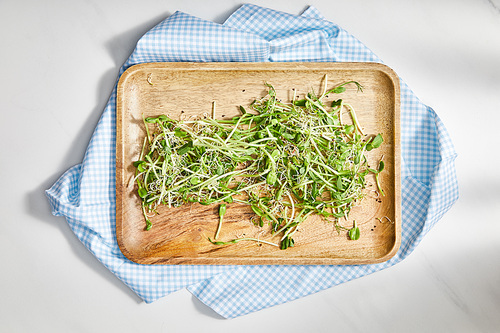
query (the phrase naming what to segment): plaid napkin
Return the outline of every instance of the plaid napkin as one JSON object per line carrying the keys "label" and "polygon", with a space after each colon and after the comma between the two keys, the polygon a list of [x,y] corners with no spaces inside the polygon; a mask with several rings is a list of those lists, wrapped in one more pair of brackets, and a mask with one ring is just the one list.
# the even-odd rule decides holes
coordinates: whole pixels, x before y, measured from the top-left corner
{"label": "plaid napkin", "polygon": [[[424,236],[459,197],[454,165],[456,153],[444,126],[433,110],[421,102],[401,80],[402,186],[402,240],[400,250],[391,260],[381,264],[349,266],[151,266],[135,264],[124,257],[118,247],[115,235],[115,120],[116,86],[92,137],[82,163],[71,168],[46,192],[54,215],[64,216],[77,237],[101,262],[145,301],[149,303],[182,288],[186,288],[207,305],[226,318],[231,318],[296,299],[391,266],[408,256]],[[182,61],[209,62],[244,61],[250,62],[287,61],[382,62],[369,49],[336,24],[326,21],[315,8],[309,7],[300,17],[252,5],[243,5],[222,25],[200,19],[178,11],[147,32],[138,42],[136,49],[120,70],[120,74],[129,67],[137,63]]]}

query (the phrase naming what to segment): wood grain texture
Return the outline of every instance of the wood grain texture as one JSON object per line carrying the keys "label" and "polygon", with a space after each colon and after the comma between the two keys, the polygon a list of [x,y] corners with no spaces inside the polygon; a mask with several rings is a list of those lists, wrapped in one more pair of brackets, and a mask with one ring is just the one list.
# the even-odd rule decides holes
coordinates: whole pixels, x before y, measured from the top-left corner
{"label": "wood grain texture", "polygon": [[[373,63],[148,63],[132,66],[121,76],[117,90],[116,195],[116,236],[121,251],[128,259],[141,264],[158,264],[285,265],[317,265],[368,264],[386,261],[395,255],[399,247],[401,234],[400,179],[400,89],[398,76],[385,65]],[[264,82],[275,86],[278,97],[285,101],[292,99],[294,88],[299,96],[312,90],[320,91],[325,73],[331,86],[353,80],[360,82],[364,88],[362,93],[357,92],[355,87],[350,87],[340,96],[354,107],[365,134],[383,133],[384,145],[368,153],[369,164],[375,166],[382,154],[385,164],[381,179],[386,196],[378,200],[374,197],[375,180],[368,175],[367,197],[351,211],[348,221],[342,224],[349,228],[356,219],[362,237],[356,241],[349,240],[345,233],[337,234],[333,224],[312,216],[301,224],[300,231],[294,235],[295,247],[283,250],[261,243],[245,242],[224,246],[215,246],[206,239],[214,235],[218,221],[217,205],[203,206],[197,203],[176,208],[160,207],[158,215],[152,218],[153,228],[149,231],[144,231],[145,223],[133,178],[135,170],[132,163],[138,159],[145,134],[142,117],[164,114],[175,119],[187,119],[193,116],[211,115],[212,101],[216,102],[216,119],[225,119],[239,115],[239,105],[247,107],[254,100],[263,97],[267,92]],[[219,238],[223,241],[243,236],[268,240],[276,243],[280,238],[268,234],[268,226],[257,227],[250,221],[254,215],[250,208],[240,204],[229,204]],[[386,216],[393,222],[377,220]]]}

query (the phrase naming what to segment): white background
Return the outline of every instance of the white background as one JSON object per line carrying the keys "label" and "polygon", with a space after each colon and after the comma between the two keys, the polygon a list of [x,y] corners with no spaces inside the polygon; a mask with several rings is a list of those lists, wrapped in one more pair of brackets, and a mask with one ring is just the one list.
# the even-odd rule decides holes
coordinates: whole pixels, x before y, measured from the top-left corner
{"label": "white background", "polygon": [[130,54],[141,35],[177,10],[220,23],[242,4],[238,1],[95,1],[64,1],[0,0],[0,272],[0,332],[221,332],[271,332],[500,332],[500,147],[500,0],[420,1],[354,1],[338,0],[316,1],[256,1],[252,3],[296,14],[313,4],[329,20],[338,24],[363,42],[402,77],[422,101],[434,108],[449,130],[459,155],[456,162],[461,198],[406,260],[391,268],[298,300],[226,321],[183,289],[147,306],[91,255],[73,234],[63,218],[51,216],[44,193],[66,169],[81,162],[86,147],[115,82],[119,68]]}

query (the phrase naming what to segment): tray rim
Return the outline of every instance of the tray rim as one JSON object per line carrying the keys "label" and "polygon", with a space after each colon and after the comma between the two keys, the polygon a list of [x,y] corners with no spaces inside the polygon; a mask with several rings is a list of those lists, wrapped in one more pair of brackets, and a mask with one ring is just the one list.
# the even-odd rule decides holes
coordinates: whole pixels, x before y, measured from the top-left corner
{"label": "tray rim", "polygon": [[123,120],[124,87],[128,79],[136,73],[145,69],[158,69],[203,71],[216,70],[224,71],[231,70],[239,71],[274,70],[284,70],[291,69],[295,71],[326,70],[369,70],[378,71],[386,75],[393,85],[394,91],[394,107],[393,111],[394,131],[394,213],[395,217],[394,226],[394,242],[391,250],[381,257],[377,258],[290,258],[260,257],[256,259],[260,263],[247,263],[248,257],[231,257],[232,265],[360,265],[375,264],[385,262],[394,257],[399,250],[401,243],[401,230],[402,226],[401,211],[401,150],[400,109],[400,82],[399,77],[393,69],[384,64],[373,62],[202,62],[147,62],[130,66],[121,75],[117,83],[116,100],[116,141],[115,146],[116,150],[115,181],[116,198],[115,213],[115,233],[120,251],[128,259],[138,264],[155,265],[175,265],[182,264],[188,259],[190,265],[221,265],[220,261],[230,259],[222,257],[195,257],[167,258],[158,260],[154,263],[145,262],[144,257],[138,257],[128,249],[124,241],[122,218],[119,214],[123,204],[123,197],[121,191],[116,190],[124,176],[122,160],[124,147],[121,145],[123,136],[121,131]]}

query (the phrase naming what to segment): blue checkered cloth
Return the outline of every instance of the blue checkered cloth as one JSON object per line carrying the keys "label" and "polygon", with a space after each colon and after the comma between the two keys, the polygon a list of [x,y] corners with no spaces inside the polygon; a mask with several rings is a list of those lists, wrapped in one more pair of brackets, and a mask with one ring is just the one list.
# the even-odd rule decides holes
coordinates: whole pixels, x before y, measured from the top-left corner
{"label": "blue checkered cloth", "polygon": [[[140,265],[130,261],[120,252],[115,235],[115,124],[116,86],[91,139],[82,163],[69,169],[46,193],[54,216],[64,216],[77,237],[101,262],[145,301],[149,303],[182,288],[186,288],[207,305],[226,318],[232,318],[296,299],[394,265],[409,255],[426,234],[459,197],[454,164],[456,153],[446,129],[434,111],[419,100],[403,81],[401,81],[402,213],[402,241],[398,253],[387,262],[371,265],[345,266],[230,266]],[[361,62],[382,62],[368,48],[336,24],[326,21],[316,9],[311,7],[298,16],[251,5],[243,5],[221,25],[200,19],[181,12],[176,12],[149,31],[138,41],[136,49],[120,70],[120,74],[129,67],[137,63],[182,61],[205,62],[227,62],[231,61],[252,62],[287,61]]]}

